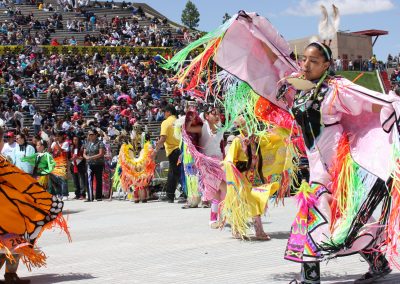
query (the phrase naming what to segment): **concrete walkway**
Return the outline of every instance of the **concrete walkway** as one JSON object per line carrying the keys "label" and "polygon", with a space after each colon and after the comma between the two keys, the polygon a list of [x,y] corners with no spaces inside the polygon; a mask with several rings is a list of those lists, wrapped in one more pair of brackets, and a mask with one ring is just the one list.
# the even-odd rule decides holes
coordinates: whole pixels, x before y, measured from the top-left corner
{"label": "concrete walkway", "polygon": [[[35,269],[30,273],[24,266],[20,268],[19,275],[31,279],[33,284],[60,283],[237,283],[287,283],[297,276],[301,265],[284,260],[283,257],[290,226],[295,214],[295,205],[293,200],[287,199],[284,207],[272,207],[263,219],[265,230],[274,238],[268,242],[249,242],[232,239],[229,228],[222,231],[209,229],[208,225],[209,209],[190,209],[182,210],[180,204],[171,204],[156,202],[137,204],[118,200],[88,203],[80,201],[67,201],[66,205],[73,242],[68,244],[66,237],[58,232],[46,232],[39,243],[48,256],[47,268]],[[361,261],[359,256],[355,255],[330,261],[321,265],[323,283],[351,283],[367,270],[367,265]],[[400,283],[400,271],[395,271],[381,283]]]}

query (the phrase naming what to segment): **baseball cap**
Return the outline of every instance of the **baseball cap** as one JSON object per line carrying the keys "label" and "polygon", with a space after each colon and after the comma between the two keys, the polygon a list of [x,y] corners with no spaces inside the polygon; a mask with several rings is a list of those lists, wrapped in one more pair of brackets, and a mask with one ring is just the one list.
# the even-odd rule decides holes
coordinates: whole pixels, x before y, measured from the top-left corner
{"label": "baseball cap", "polygon": [[10,138],[14,138],[15,136],[14,132],[10,131],[6,133],[5,137]]}

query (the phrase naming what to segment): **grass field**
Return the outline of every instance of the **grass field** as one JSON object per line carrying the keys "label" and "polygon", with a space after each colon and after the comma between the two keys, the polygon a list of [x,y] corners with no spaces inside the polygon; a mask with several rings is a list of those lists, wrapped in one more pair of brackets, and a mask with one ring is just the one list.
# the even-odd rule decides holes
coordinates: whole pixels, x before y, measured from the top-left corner
{"label": "grass field", "polygon": [[335,74],[340,75],[352,81],[359,75],[362,73],[364,73],[355,83],[375,91],[382,92],[377,76],[375,72],[369,72],[349,71],[339,71]]}

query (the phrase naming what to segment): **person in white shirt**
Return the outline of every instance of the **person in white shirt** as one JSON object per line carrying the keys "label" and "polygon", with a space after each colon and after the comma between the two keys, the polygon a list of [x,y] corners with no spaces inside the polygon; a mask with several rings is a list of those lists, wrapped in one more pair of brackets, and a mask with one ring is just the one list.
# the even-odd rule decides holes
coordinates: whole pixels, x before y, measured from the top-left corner
{"label": "person in white shirt", "polygon": [[[223,140],[223,132],[217,131],[220,120],[220,111],[211,105],[204,113],[202,118],[204,119],[203,126],[196,126],[192,127],[190,123],[186,128],[187,133],[196,133],[200,134],[199,144],[199,148],[203,154],[217,159],[222,161],[224,157],[222,150],[221,144]],[[211,200],[211,208],[209,226],[214,229],[219,228],[220,224],[218,221],[218,213],[219,203],[223,200],[226,193],[226,183],[222,180],[217,180],[213,177],[203,179],[208,183],[203,185],[206,192],[208,188],[218,188],[219,190],[216,196]]]}
{"label": "person in white shirt", "polygon": [[18,145],[15,146],[12,153],[11,154],[11,159],[13,164],[25,172],[29,174],[33,174],[33,166],[27,162],[23,162],[20,160],[24,157],[34,155],[35,151],[34,147],[28,144],[26,138],[27,137],[23,134],[21,133],[16,136],[16,141]]}
{"label": "person in white shirt", "polygon": [[107,135],[112,139],[114,139],[118,134],[119,136],[119,131],[115,128],[114,124],[111,120],[109,123],[109,126],[107,130]]}
{"label": "person in white shirt", "polygon": [[29,105],[27,101],[25,100],[27,99],[23,99],[21,103],[21,106],[23,110],[28,111],[29,109]]}
{"label": "person in white shirt", "polygon": [[39,112],[36,112],[33,116],[33,120],[34,132],[36,136],[40,131],[41,129],[42,117]]}
{"label": "person in white shirt", "polygon": [[65,120],[62,125],[62,127],[63,131],[67,131],[69,130],[71,126],[71,122],[69,120]]}
{"label": "person in white shirt", "polygon": [[1,152],[1,154],[7,158],[9,160],[11,160],[11,158],[13,151],[17,144],[15,141],[15,136],[13,132],[12,131],[10,131],[5,134],[6,142]]}

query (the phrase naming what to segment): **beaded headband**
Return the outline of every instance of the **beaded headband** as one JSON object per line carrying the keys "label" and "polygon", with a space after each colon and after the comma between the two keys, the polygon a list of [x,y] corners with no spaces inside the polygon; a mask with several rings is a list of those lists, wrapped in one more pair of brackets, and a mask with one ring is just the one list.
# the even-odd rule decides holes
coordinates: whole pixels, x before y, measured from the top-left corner
{"label": "beaded headband", "polygon": [[320,46],[323,50],[329,62],[331,59],[331,57],[329,53],[327,48],[321,43],[317,41],[315,41],[310,44],[316,44]]}

